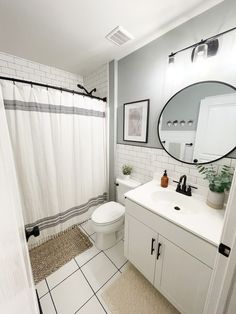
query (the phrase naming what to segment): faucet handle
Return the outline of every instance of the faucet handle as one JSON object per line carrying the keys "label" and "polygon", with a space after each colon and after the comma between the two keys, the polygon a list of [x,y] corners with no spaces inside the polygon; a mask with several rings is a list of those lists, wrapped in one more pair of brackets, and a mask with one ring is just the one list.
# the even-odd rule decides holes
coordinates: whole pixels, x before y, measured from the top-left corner
{"label": "faucet handle", "polygon": [[173,182],[180,184],[180,182],[175,180],[173,180]]}
{"label": "faucet handle", "polygon": [[188,189],[190,186],[190,188],[199,189],[197,187],[190,185],[188,185]]}

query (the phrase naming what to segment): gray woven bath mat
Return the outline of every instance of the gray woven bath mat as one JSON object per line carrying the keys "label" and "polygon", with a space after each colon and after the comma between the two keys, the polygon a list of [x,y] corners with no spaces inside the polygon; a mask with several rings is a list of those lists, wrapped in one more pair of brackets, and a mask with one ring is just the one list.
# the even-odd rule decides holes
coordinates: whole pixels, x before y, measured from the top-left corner
{"label": "gray woven bath mat", "polygon": [[34,280],[36,284],[54,272],[75,257],[92,246],[92,244],[89,239],[80,229],[78,225],[76,225],[68,229],[59,233],[53,238],[38,246],[34,248],[29,251],[32,269]]}

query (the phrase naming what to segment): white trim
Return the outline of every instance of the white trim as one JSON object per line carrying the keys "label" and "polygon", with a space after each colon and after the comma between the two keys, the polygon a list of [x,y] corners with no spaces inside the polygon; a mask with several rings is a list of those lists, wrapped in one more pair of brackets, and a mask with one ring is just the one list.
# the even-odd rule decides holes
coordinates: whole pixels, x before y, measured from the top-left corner
{"label": "white trim", "polygon": [[227,302],[229,298],[231,291],[232,286],[231,285],[233,278],[234,274],[234,270],[236,266],[235,252],[236,248],[235,242],[236,228],[235,222],[236,220],[236,210],[235,212],[236,204],[236,173],[235,171],[228,202],[226,210],[223,230],[221,240],[221,242],[232,248],[231,249],[231,252],[228,258],[220,254],[217,254],[216,260],[209,289],[206,303],[204,311],[204,314],[221,314],[226,313],[225,310],[228,305]]}

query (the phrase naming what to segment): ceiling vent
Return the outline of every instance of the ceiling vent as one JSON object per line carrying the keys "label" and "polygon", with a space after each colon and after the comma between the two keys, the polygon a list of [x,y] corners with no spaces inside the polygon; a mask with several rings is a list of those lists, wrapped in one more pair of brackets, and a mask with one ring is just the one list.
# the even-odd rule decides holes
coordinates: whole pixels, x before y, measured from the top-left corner
{"label": "ceiling vent", "polygon": [[106,38],[110,41],[119,46],[121,46],[127,42],[134,38],[134,37],[120,26],[117,26],[116,28],[111,31],[107,36],[106,34]]}

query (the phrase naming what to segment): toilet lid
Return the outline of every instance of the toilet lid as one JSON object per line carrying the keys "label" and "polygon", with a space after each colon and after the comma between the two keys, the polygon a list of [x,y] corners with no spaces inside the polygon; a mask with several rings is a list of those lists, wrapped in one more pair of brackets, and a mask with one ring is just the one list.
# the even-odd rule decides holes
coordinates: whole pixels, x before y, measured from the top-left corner
{"label": "toilet lid", "polygon": [[105,223],[113,222],[119,219],[124,215],[125,211],[125,207],[118,203],[111,201],[112,202],[108,202],[98,207],[93,213],[91,219],[96,223],[104,224]]}

